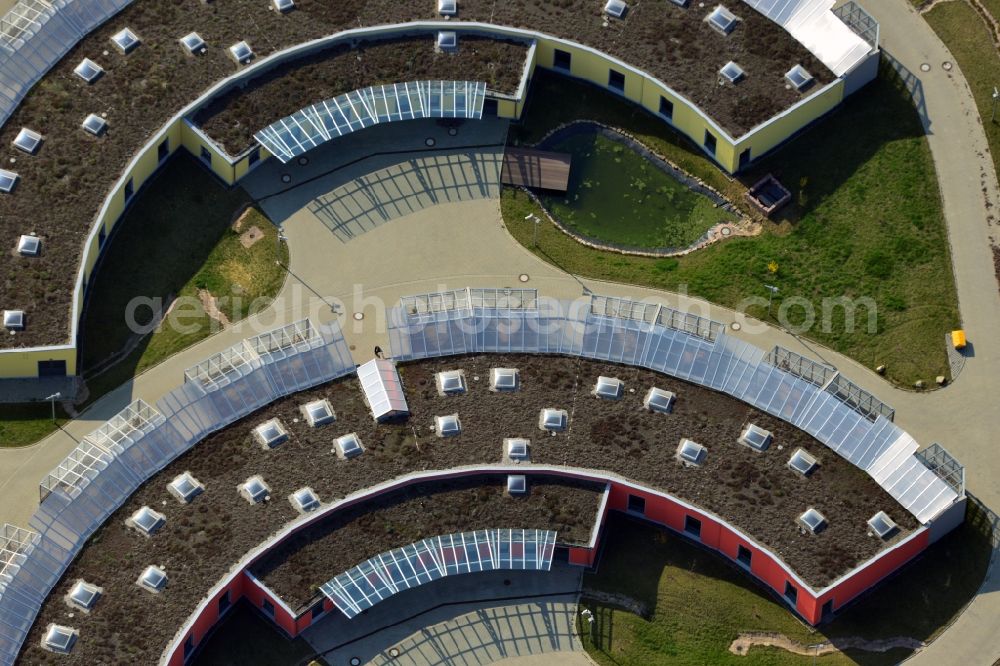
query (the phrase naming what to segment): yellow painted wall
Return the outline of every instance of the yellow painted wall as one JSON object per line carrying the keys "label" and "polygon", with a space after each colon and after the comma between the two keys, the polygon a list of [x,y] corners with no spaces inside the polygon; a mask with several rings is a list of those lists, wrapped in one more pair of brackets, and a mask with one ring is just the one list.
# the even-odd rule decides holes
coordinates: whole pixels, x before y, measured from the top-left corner
{"label": "yellow painted wall", "polygon": [[38,361],[61,360],[66,362],[68,376],[76,373],[76,351],[75,346],[68,349],[45,349],[37,351],[19,351],[15,350],[5,351],[0,359],[0,378],[37,377]]}
{"label": "yellow painted wall", "polygon": [[229,185],[233,184],[236,180],[235,169],[228,161],[220,149],[213,143],[205,139],[186,122],[182,120],[181,126],[183,146],[193,155],[200,159],[202,146],[206,148],[212,155],[211,169],[222,181]]}

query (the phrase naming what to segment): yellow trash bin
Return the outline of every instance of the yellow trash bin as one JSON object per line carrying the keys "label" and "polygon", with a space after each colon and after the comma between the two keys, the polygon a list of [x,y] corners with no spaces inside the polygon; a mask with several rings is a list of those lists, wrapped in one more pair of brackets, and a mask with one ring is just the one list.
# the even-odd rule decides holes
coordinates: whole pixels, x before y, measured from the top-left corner
{"label": "yellow trash bin", "polygon": [[963,349],[966,345],[966,336],[964,330],[954,330],[951,334],[952,343],[954,348],[957,350]]}

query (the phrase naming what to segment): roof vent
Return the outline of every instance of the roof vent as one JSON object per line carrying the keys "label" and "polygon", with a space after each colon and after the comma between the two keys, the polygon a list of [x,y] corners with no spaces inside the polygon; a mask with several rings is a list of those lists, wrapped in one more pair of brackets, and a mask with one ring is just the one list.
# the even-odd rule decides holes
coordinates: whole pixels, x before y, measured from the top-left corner
{"label": "roof vent", "polygon": [[88,613],[100,598],[103,592],[103,588],[87,583],[80,578],[73,586],[65,598],[66,603],[71,607],[82,611]]}
{"label": "roof vent", "polygon": [[505,454],[508,460],[515,463],[530,461],[530,440],[523,438],[505,438],[504,442]]}
{"label": "roof vent", "polygon": [[880,511],[867,521],[869,528],[869,532],[882,539],[885,539],[892,535],[898,528],[897,524],[883,511]]}
{"label": "roof vent", "polygon": [[246,41],[241,41],[229,47],[229,51],[230,55],[237,64],[247,64],[253,57],[253,52],[249,45]]}
{"label": "roof vent", "polygon": [[807,87],[813,82],[814,78],[805,68],[797,64],[785,74],[785,78],[796,90],[800,91]]}
{"label": "roof vent", "polygon": [[492,368],[490,372],[490,391],[515,391],[519,389],[519,371],[514,368]]}
{"label": "roof vent", "polygon": [[333,452],[337,454],[339,458],[346,460],[359,456],[364,452],[364,448],[356,432],[352,432],[336,439]]}
{"label": "roof vent", "polygon": [[206,44],[202,37],[196,32],[191,32],[183,37],[179,40],[182,46],[191,54],[202,54],[206,52]]}
{"label": "roof vent", "polygon": [[290,495],[289,500],[293,507],[300,513],[307,513],[315,510],[320,507],[320,502],[319,498],[313,490],[309,487],[303,487]]}
{"label": "roof vent", "polygon": [[617,400],[622,396],[624,385],[622,381],[617,378],[603,376],[599,376],[597,381],[591,393],[600,398],[611,400]]}
{"label": "roof vent", "polygon": [[604,7],[604,13],[609,16],[620,19],[623,19],[628,10],[628,4],[622,0],[608,0]]}
{"label": "roof vent", "polygon": [[676,458],[685,465],[690,466],[700,466],[704,461],[707,456],[707,450],[704,446],[684,437],[680,442],[676,450]]}
{"label": "roof vent", "polygon": [[567,411],[553,408],[545,408],[541,410],[539,418],[539,429],[552,432],[564,431],[567,427],[568,421],[568,415]]}
{"label": "roof vent", "polygon": [[139,45],[141,41],[130,28],[126,27],[111,37],[111,40],[120,52],[127,55]]}
{"label": "roof vent", "polygon": [[817,510],[813,508],[809,508],[802,514],[798,517],[797,522],[800,527],[814,534],[820,532],[825,526],[827,521],[823,515]]}
{"label": "roof vent", "polygon": [[336,419],[335,413],[329,401],[325,399],[321,399],[304,404],[299,409],[310,426],[315,427],[334,422]]}
{"label": "roof vent", "polygon": [[41,641],[41,647],[46,650],[53,652],[64,654],[69,654],[72,650],[78,637],[78,631],[70,627],[54,624],[54,623],[49,624]]}
{"label": "roof vent", "polygon": [[461,433],[461,424],[457,413],[448,415],[440,416],[435,416],[435,431],[438,437],[451,437],[456,436]]}
{"label": "roof vent", "polygon": [[252,504],[256,504],[269,499],[271,490],[260,475],[256,475],[249,478],[243,483],[238,486],[238,493],[245,499]]}
{"label": "roof vent", "polygon": [[125,522],[126,526],[136,530],[146,536],[151,536],[156,532],[165,524],[166,520],[165,516],[147,506],[143,506],[134,512]]}
{"label": "roof vent", "polygon": [[745,72],[738,64],[733,61],[730,61],[720,69],[719,73],[721,77],[730,83],[734,84],[740,81],[745,76]]}
{"label": "roof vent", "polygon": [[23,310],[3,310],[3,326],[9,331],[14,331],[23,330],[25,327],[25,314]]}
{"label": "roof vent", "polygon": [[137,580],[136,585],[154,593],[158,593],[164,589],[168,582],[168,577],[164,569],[154,565],[149,565],[143,571]]}
{"label": "roof vent", "polygon": [[17,252],[22,255],[27,256],[36,256],[40,254],[41,245],[41,241],[39,237],[32,234],[30,235],[21,235],[17,245]]}
{"label": "roof vent", "polygon": [[8,170],[0,169],[0,192],[7,193],[11,193],[16,185],[19,178],[18,174]]}
{"label": "roof vent", "polygon": [[528,493],[526,475],[508,475],[507,480],[507,493],[510,495],[524,495]]}
{"label": "roof vent", "polygon": [[456,0],[438,0],[437,5],[437,10],[440,15],[445,16],[453,16],[457,14],[457,4]]}
{"label": "roof vent", "polygon": [[437,373],[435,378],[437,389],[439,395],[457,395],[466,393],[467,389],[464,370],[452,370]]}
{"label": "roof vent", "polygon": [[716,6],[712,12],[705,19],[711,27],[721,34],[726,35],[730,34],[734,30],[739,18],[721,4]]}
{"label": "roof vent", "polygon": [[183,504],[187,504],[204,491],[204,485],[197,480],[190,472],[186,471],[175,477],[168,485],[168,492]]}
{"label": "roof vent", "polygon": [[643,401],[643,406],[650,411],[662,413],[670,413],[676,398],[674,392],[666,391],[652,386],[646,394]]}
{"label": "roof vent", "polygon": [[440,31],[437,33],[436,44],[438,49],[444,51],[454,50],[457,49],[457,33],[453,31]]}
{"label": "roof vent", "polygon": [[769,446],[772,440],[772,433],[753,424],[748,424],[738,439],[739,443],[758,451],[765,451]]}
{"label": "roof vent", "polygon": [[272,6],[274,10],[280,13],[285,13],[295,8],[295,4],[294,0],[272,0]]}
{"label": "roof vent", "polygon": [[81,126],[83,130],[95,136],[100,136],[106,131],[108,124],[106,120],[99,115],[91,113],[86,117]]}
{"label": "roof vent", "polygon": [[257,426],[254,430],[254,436],[263,449],[272,449],[279,445],[288,439],[288,435],[286,430],[278,419],[272,419]]}
{"label": "roof vent", "polygon": [[805,476],[811,474],[818,465],[817,459],[801,448],[798,448],[791,456],[787,464],[789,468]]}
{"label": "roof vent", "polygon": [[97,80],[104,72],[102,67],[88,58],[84,58],[77,66],[74,70],[75,74],[89,84]]}
{"label": "roof vent", "polygon": [[34,131],[27,128],[22,128],[17,135],[12,144],[20,150],[28,154],[33,155],[36,153],[42,142],[42,135]]}

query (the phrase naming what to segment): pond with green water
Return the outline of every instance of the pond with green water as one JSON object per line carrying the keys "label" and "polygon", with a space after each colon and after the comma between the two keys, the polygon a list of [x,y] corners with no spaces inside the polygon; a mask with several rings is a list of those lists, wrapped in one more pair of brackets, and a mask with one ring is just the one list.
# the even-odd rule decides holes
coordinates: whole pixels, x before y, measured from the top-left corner
{"label": "pond with green water", "polygon": [[547,144],[545,149],[572,154],[572,162],[568,189],[566,195],[542,195],[542,201],[553,216],[572,230],[596,240],[636,248],[686,248],[699,239],[708,229],[721,222],[737,220],[733,214],[718,206],[707,196],[696,191],[630,147],[594,131],[574,134]]}

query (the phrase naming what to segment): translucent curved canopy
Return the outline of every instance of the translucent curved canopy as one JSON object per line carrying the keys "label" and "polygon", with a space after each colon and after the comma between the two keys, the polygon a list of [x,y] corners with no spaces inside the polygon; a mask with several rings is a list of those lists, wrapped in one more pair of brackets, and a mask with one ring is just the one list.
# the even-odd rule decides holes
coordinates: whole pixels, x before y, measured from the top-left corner
{"label": "translucent curved canopy", "polygon": [[418,81],[375,86],[352,91],[305,108],[270,125],[253,135],[257,141],[284,163],[330,140],[380,123],[425,118],[454,118],[481,119],[486,93],[486,83],[463,81]]}

